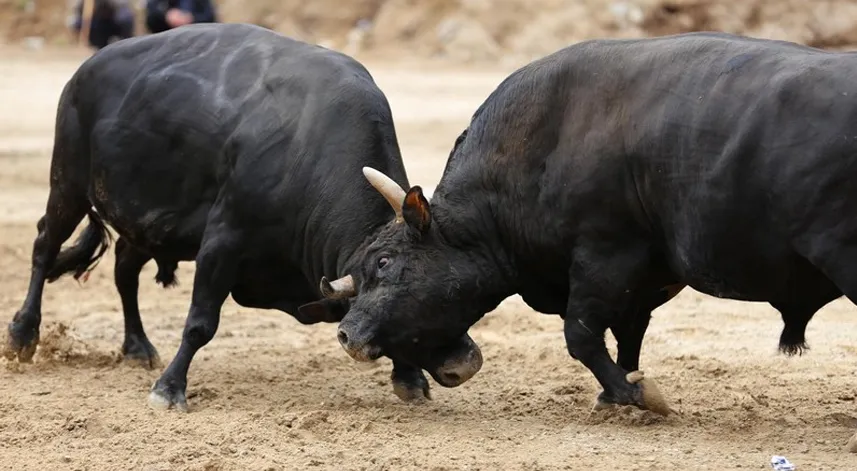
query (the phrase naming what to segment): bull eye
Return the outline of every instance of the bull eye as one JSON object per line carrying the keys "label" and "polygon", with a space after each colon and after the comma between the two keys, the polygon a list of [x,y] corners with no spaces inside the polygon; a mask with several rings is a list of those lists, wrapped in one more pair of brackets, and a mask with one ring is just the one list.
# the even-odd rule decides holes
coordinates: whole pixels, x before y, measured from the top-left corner
{"label": "bull eye", "polygon": [[379,269],[381,269],[385,267],[389,262],[389,258],[387,257],[382,257],[378,260],[377,265]]}

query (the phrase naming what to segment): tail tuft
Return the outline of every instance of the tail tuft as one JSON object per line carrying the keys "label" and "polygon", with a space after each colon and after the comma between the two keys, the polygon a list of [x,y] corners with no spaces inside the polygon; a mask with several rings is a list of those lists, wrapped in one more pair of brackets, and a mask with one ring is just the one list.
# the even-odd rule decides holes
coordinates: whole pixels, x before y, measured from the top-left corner
{"label": "tail tuft", "polygon": [[66,274],[73,273],[74,279],[78,280],[84,275],[84,282],[88,277],[88,273],[95,267],[110,245],[112,238],[109,232],[96,213],[90,211],[88,215],[89,223],[76,241],[74,245],[65,249],[60,252],[47,276],[47,280],[50,284]]}
{"label": "tail tuft", "polygon": [[800,342],[792,343],[783,343],[781,342],[778,346],[778,350],[783,354],[787,356],[801,356],[805,353],[810,349],[808,345],[804,340]]}

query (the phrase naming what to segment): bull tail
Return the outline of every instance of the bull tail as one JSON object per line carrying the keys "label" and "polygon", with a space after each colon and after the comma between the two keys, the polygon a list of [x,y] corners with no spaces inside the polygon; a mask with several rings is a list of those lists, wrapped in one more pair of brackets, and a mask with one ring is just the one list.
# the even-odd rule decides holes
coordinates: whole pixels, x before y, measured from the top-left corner
{"label": "bull tail", "polygon": [[112,237],[101,219],[94,211],[90,210],[88,214],[89,223],[72,246],[62,250],[58,255],[52,267],[47,276],[47,281],[51,283],[65,274],[72,273],[75,280],[79,280],[84,275],[84,282],[88,277],[88,273],[93,270],[112,242]]}

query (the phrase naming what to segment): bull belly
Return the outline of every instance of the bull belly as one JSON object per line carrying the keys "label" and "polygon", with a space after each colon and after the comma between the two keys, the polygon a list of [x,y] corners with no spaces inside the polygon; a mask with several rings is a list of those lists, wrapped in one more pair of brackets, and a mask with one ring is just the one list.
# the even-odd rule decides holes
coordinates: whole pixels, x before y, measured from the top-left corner
{"label": "bull belly", "polygon": [[276,253],[269,253],[243,261],[239,266],[235,284],[231,292],[233,298],[239,305],[250,308],[269,309],[278,309],[284,312],[294,315],[297,306],[308,302],[315,301],[316,297],[302,272]]}
{"label": "bull belly", "polygon": [[132,208],[123,211],[121,205],[104,208],[96,204],[96,209],[105,222],[121,237],[134,246],[154,256],[181,261],[193,260],[198,252],[205,226],[206,208],[197,208],[193,211],[182,212],[152,209],[143,212]]}
{"label": "bull belly", "polygon": [[700,252],[693,255],[686,255],[681,258],[677,272],[682,281],[697,291],[714,297],[744,301],[769,302],[792,297],[801,287],[801,280],[813,280],[821,276],[818,272],[802,264],[796,256],[786,256],[771,258],[753,256],[733,252],[725,253],[711,252],[704,254]]}

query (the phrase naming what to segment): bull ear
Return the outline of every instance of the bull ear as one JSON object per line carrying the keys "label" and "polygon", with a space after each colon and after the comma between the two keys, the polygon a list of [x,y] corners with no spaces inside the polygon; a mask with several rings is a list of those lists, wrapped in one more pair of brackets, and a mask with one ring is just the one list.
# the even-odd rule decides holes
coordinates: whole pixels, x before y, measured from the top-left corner
{"label": "bull ear", "polygon": [[422,233],[426,232],[430,228],[431,220],[430,204],[423,194],[421,187],[417,185],[413,187],[406,193],[402,208],[402,214],[404,219],[408,225]]}
{"label": "bull ear", "polygon": [[308,325],[322,322],[329,323],[333,323],[340,322],[344,317],[348,311],[348,301],[340,300],[323,299],[321,300],[304,304],[298,307],[298,313],[294,316],[300,323]]}

